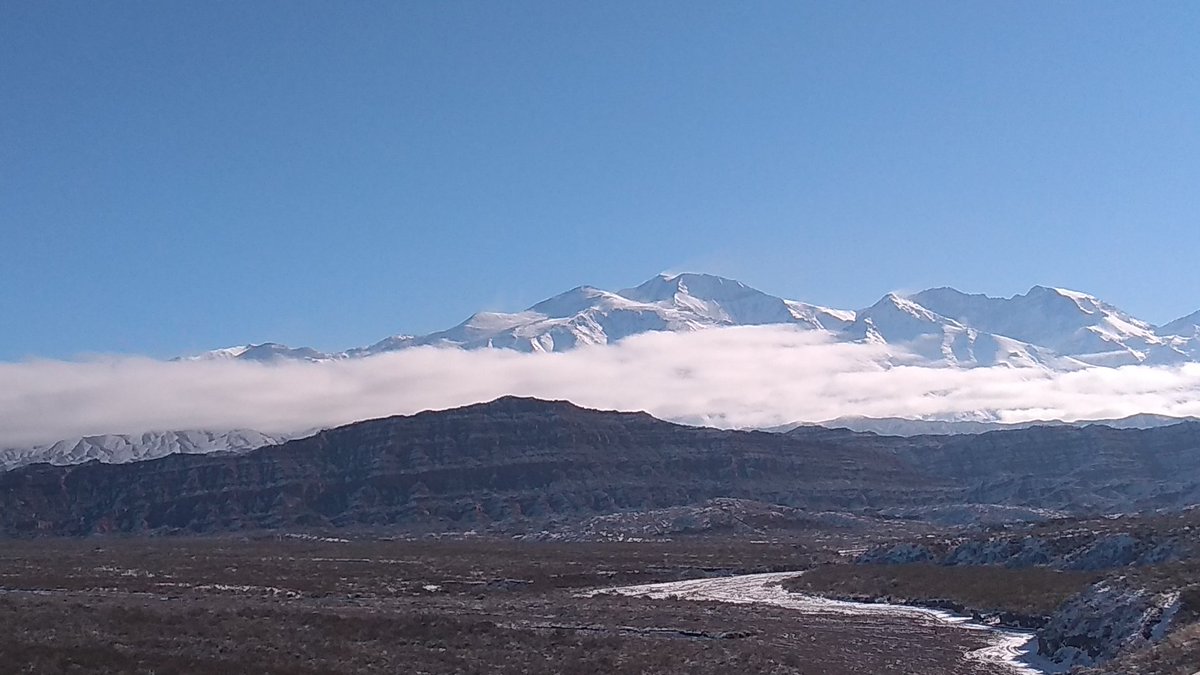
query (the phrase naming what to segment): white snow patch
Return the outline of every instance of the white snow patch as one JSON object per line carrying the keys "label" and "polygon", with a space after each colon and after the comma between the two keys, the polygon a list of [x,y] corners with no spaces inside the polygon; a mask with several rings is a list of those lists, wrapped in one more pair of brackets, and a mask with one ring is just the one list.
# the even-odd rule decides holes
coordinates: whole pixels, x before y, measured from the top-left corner
{"label": "white snow patch", "polygon": [[785,591],[780,584],[783,580],[797,576],[801,572],[779,572],[719,578],[700,579],[594,590],[583,595],[590,597],[597,594],[608,593],[656,599],[676,599],[724,602],[738,604],[765,604],[784,608],[807,614],[884,615],[919,622],[935,622],[952,625],[961,629],[988,633],[991,646],[965,653],[964,660],[1003,665],[1016,675],[1042,675],[1059,671],[1036,657],[1036,639],[1032,632],[1005,630],[972,622],[970,618],[952,614],[945,611],[906,606],[839,601]]}

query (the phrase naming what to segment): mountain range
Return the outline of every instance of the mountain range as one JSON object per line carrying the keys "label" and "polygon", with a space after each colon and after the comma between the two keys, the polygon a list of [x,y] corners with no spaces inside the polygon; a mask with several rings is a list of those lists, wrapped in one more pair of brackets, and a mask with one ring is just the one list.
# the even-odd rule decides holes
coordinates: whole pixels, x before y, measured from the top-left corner
{"label": "mountain range", "polygon": [[[318,431],[314,429],[292,434],[270,434],[250,429],[237,429],[229,431],[210,430],[152,431],[134,434],[108,434],[69,438],[37,445],[0,449],[0,472],[40,463],[65,466],[97,462],[107,464],[123,464],[156,459],[175,454],[245,453],[261,447],[283,443],[292,438],[306,437]],[[1147,429],[1174,425],[1184,422],[1200,422],[1200,418],[1142,414],[1116,419],[1083,420],[1071,422],[1048,420],[1012,423],[986,418],[978,412],[943,418],[920,419],[889,417],[846,416],[815,423],[794,423],[762,430],[780,434],[804,428],[839,429],[899,437],[982,434],[991,431],[1013,430],[1045,426],[1103,426],[1115,429]]]}
{"label": "mountain range", "polygon": [[861,516],[917,518],[922,520],[1039,519],[1054,514],[1092,515],[1137,510],[1185,508],[1200,499],[1200,425],[1188,422],[1155,429],[1043,427],[966,436],[889,437],[820,428],[801,428],[788,433],[721,430],[672,424],[644,414],[588,410],[566,402],[506,397],[482,405],[360,422],[240,454],[175,455],[134,464],[33,465],[0,474],[0,535],[79,535],[110,532],[208,532],[285,528],[374,527],[412,531],[540,532],[606,514],[704,505],[717,498],[747,499],[815,512],[832,511]]}
{"label": "mountain range", "polygon": [[785,432],[807,426],[867,432],[888,436],[903,436],[981,434],[988,432],[1050,426],[1069,426],[1074,427],[1103,426],[1115,429],[1147,429],[1172,425],[1184,422],[1200,422],[1200,418],[1181,417],[1144,413],[1121,418],[1109,419],[1081,420],[1069,422],[1058,420],[1040,420],[1014,423],[990,419],[981,419],[981,414],[966,414],[928,419],[891,417],[844,416],[817,423],[797,423],[770,429],[770,431]]}
{"label": "mountain range", "polygon": [[496,348],[530,352],[560,352],[583,346],[609,344],[630,336],[653,331],[685,332],[728,326],[784,325],[803,330],[821,331],[836,341],[869,343],[895,348],[897,355],[916,356],[923,365],[966,367],[1002,365],[1070,370],[1092,366],[1163,365],[1200,361],[1200,311],[1157,327],[1089,294],[1036,285],[1026,293],[1005,299],[966,293],[945,286],[907,295],[890,293],[869,307],[852,312],[773,296],[734,280],[706,274],[662,274],[632,288],[611,291],[583,285],[514,313],[478,312],[452,328],[424,335],[393,335],[368,346],[332,353],[269,342],[215,350],[184,358],[188,360],[311,361],[358,358],[420,346],[472,349]]}
{"label": "mountain range", "polygon": [[136,434],[108,434],[70,438],[39,445],[0,449],[0,472],[35,463],[47,463],[55,465],[81,464],[92,461],[115,464],[149,460],[173,454],[202,454],[218,452],[245,452],[259,447],[280,443],[288,439],[284,436],[245,429],[227,431],[197,430],[148,432]]}
{"label": "mountain range", "polygon": [[[650,331],[688,332],[734,326],[788,326],[795,330],[818,332],[831,341],[868,343],[881,347],[898,363],[960,368],[997,365],[1062,370],[1135,364],[1166,365],[1200,361],[1200,311],[1156,327],[1092,296],[1078,292],[1040,286],[1010,298],[997,298],[941,287],[905,295],[890,293],[869,307],[851,312],[773,296],[734,280],[703,274],[659,275],[639,285],[614,292],[588,286],[578,287],[515,313],[480,312],[449,329],[421,336],[396,335],[367,346],[334,353],[267,343],[220,349],[185,358],[191,360],[230,360],[275,363],[358,359],[415,347],[462,349],[503,349],[537,353],[608,344]],[[126,463],[178,453],[239,452],[287,440],[282,436],[245,429],[214,429],[75,437],[35,446],[0,448],[0,471],[40,462],[63,465],[97,460],[104,463]],[[974,410],[961,416],[943,415],[922,419],[847,417],[822,422],[822,426],[902,436],[971,433],[1015,428],[985,410]],[[1111,427],[1152,427],[1176,423],[1181,419],[1145,413],[1121,420],[1093,420]]]}

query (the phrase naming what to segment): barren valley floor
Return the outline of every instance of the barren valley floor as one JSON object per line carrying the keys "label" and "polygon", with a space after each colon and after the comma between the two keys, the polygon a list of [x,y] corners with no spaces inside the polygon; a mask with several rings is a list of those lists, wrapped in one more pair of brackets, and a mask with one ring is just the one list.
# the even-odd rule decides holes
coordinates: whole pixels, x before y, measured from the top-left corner
{"label": "barren valley floor", "polygon": [[742,673],[999,675],[1010,670],[965,656],[988,645],[987,636],[946,625],[876,616],[802,614],[771,606],[603,595],[579,597],[588,589],[722,575],[804,569],[823,555],[799,544],[698,541],[560,544],[492,541],[317,541],[278,537],[246,538],[225,537],[6,541],[0,553],[0,659],[11,672],[38,673],[547,673]]}

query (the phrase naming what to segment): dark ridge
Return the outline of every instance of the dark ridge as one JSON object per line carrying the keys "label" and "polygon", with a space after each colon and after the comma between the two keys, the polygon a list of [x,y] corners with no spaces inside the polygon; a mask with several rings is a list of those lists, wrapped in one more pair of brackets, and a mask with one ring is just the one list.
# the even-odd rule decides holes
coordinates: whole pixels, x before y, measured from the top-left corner
{"label": "dark ridge", "polygon": [[995,432],[981,435],[904,438],[813,428],[782,434],[689,427],[658,420],[646,414],[588,410],[564,401],[507,397],[466,407],[359,422],[242,455],[175,455],[153,461],[124,465],[32,466],[0,474],[0,535],[80,535],[108,532],[211,532],[274,528],[365,527],[420,531],[500,529],[526,531],[603,514],[702,504],[710,499],[728,497],[804,509],[919,518],[940,517],[965,507],[1047,509],[1082,514],[1183,507],[1200,502],[1200,424],[1188,423],[1152,430],[1054,427]]}

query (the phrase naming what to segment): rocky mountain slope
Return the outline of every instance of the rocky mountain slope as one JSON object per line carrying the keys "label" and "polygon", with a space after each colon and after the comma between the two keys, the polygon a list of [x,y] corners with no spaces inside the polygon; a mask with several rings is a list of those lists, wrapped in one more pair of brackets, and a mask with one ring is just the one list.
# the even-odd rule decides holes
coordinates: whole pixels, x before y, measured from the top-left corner
{"label": "rocky mountain slope", "polygon": [[394,335],[367,346],[333,353],[269,343],[221,349],[187,358],[268,361],[315,361],[362,357],[419,346],[437,346],[469,349],[500,348],[529,352],[563,351],[586,345],[609,344],[630,336],[651,331],[683,332],[727,326],[788,325],[802,329],[822,331],[836,341],[859,341],[892,346],[906,358],[915,357],[930,365],[965,367],[1001,365],[1069,370],[1090,366],[1115,366],[1139,363],[1170,364],[1200,360],[1200,320],[1195,313],[1158,328],[1092,296],[1070,290],[1036,286],[1026,293],[1009,298],[994,298],[941,287],[906,296],[888,294],[872,306],[856,311],[840,310],[770,295],[734,280],[703,274],[659,275],[637,286],[613,292],[589,286],[578,287],[514,313],[480,312],[449,329],[425,335]]}
{"label": "rocky mountain slope", "polygon": [[729,497],[808,510],[937,519],[939,510],[1000,509],[1035,515],[1045,508],[1080,513],[1179,507],[1200,501],[1200,424],[1184,424],[1153,430],[1041,428],[969,436],[900,438],[822,429],[802,429],[786,434],[716,430],[675,425],[641,414],[591,411],[566,403],[509,397],[460,409],[362,422],[240,455],[179,455],[129,465],[30,466],[0,475],[0,531],[12,535],[156,531],[208,532],[238,529],[359,526],[441,531],[482,529],[529,532],[605,514],[660,509]]}
{"label": "rocky mountain slope", "polygon": [[734,432],[678,426],[640,414],[587,411],[567,403],[507,398],[488,404],[359,423],[238,456],[176,455],[155,461],[121,466],[95,464],[64,468],[36,465],[0,475],[0,528],[10,534],[42,532],[68,534],[174,528],[196,531],[307,526],[411,526],[435,529],[476,529],[499,523],[541,526],[554,519],[689,504],[720,496],[753,497],[771,502],[843,510],[929,497],[940,488],[922,486],[926,479],[883,452],[811,442],[799,443],[786,436],[761,432]]}
{"label": "rocky mountain slope", "polygon": [[[1046,426],[970,435],[899,437],[852,434],[839,442],[867,449],[889,452],[934,479],[963,487],[962,503],[1013,506],[1077,513],[1111,513],[1175,508],[1200,502],[1200,423],[1186,422],[1152,429],[1116,429],[1104,426]],[[839,432],[802,427],[788,433],[798,438],[826,438]],[[929,503],[925,511],[944,510],[946,504]],[[922,515],[919,510],[905,515]]]}
{"label": "rocky mountain slope", "polygon": [[[1007,623],[1037,629],[1039,654],[1062,668],[1095,666],[1106,672],[1191,672],[1144,666],[1154,660],[1161,666],[1173,661],[1200,663],[1194,649],[1189,658],[1181,658],[1180,642],[1194,636],[1200,603],[1200,545],[1194,533],[1200,525],[1200,513],[1194,509],[1169,515],[1140,515],[1087,520],[1068,519],[1033,525],[994,528],[950,537],[931,537],[905,542],[890,542],[871,547],[856,558],[857,566],[824,571],[805,580],[807,586],[819,585],[819,576],[839,580],[840,591],[867,592],[867,600],[897,592],[903,584],[905,600],[917,604],[944,603],[946,597],[957,597],[969,612],[989,614]],[[998,615],[994,610],[998,602],[1014,605]],[[1044,588],[1031,595],[1030,581],[1040,581]]]}

